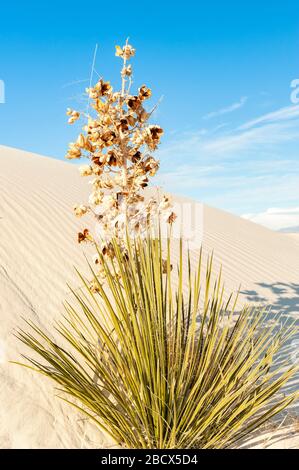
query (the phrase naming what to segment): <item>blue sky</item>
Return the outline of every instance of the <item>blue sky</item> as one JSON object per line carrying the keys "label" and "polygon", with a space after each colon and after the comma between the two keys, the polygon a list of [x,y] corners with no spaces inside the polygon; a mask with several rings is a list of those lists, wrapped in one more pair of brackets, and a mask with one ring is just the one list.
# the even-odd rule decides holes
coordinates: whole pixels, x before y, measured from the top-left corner
{"label": "blue sky", "polygon": [[68,142],[76,136],[76,129],[66,125],[65,107],[85,108],[82,92],[88,84],[94,46],[99,44],[95,71],[118,87],[120,62],[114,55],[114,45],[123,43],[128,35],[137,52],[133,62],[135,86],[145,83],[153,89],[153,102],[163,99],[153,119],[164,128],[165,134],[159,154],[161,161],[159,182],[171,191],[191,196],[212,205],[278,228],[283,225],[299,225],[299,169],[298,165],[299,105],[291,102],[291,82],[299,77],[299,3],[295,1],[250,2],[228,1],[142,2],[84,3],[53,0],[45,5],[40,2],[10,2],[1,5],[0,56],[0,78],[5,84],[5,103],[0,105],[0,144],[16,147],[63,159]]}

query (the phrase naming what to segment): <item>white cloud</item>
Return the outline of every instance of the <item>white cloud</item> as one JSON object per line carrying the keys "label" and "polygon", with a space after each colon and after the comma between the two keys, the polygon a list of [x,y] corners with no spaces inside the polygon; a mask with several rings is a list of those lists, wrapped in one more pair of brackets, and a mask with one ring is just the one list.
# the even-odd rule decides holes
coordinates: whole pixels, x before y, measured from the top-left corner
{"label": "white cloud", "polygon": [[245,129],[249,129],[256,126],[260,124],[272,122],[285,121],[290,120],[295,118],[299,118],[299,105],[297,106],[290,106],[281,108],[278,110],[264,115],[248,122],[240,126],[239,129],[243,130]]}
{"label": "white cloud", "polygon": [[298,121],[284,122],[279,122],[271,124],[265,124],[262,126],[255,128],[249,128],[241,132],[237,129],[224,136],[214,139],[206,141],[203,146],[203,150],[214,154],[218,153],[222,154],[230,152],[238,152],[242,150],[253,150],[257,149],[262,150],[262,147],[269,145],[274,145],[289,141],[293,141],[299,139],[299,119]]}
{"label": "white cloud", "polygon": [[[162,185],[166,185],[169,192],[177,192],[194,197],[207,203],[240,214],[247,212],[256,212],[251,217],[258,217],[264,207],[287,207],[298,206],[299,202],[298,192],[299,180],[298,152],[299,130],[299,106],[282,107],[271,113],[263,115],[240,126],[229,129],[228,125],[216,128],[212,127],[205,133],[196,131],[174,136],[159,151],[162,165],[159,178]],[[287,224],[292,221],[287,220]]]}
{"label": "white cloud", "polygon": [[203,115],[203,119],[207,119],[206,120],[223,115],[229,113],[230,113],[244,106],[248,98],[249,97],[244,96],[242,97],[241,97],[239,101],[232,104],[226,107],[220,109],[216,111],[211,112],[204,116]]}
{"label": "white cloud", "polygon": [[187,165],[180,165],[172,170],[160,171],[156,177],[156,182],[158,185],[165,186],[172,192],[187,192],[191,189],[201,188],[210,186],[215,174],[220,172],[224,169],[221,166],[217,165],[198,166],[198,167],[186,164]]}
{"label": "white cloud", "polygon": [[167,144],[163,146],[160,153],[164,156],[170,155],[174,156],[184,155],[195,159],[202,154],[207,158],[210,156],[213,157],[237,154],[239,158],[242,158],[241,151],[258,151],[260,155],[265,149],[269,149],[278,148],[279,145],[288,142],[293,142],[299,140],[299,106],[291,106],[278,109],[277,111],[263,115],[240,126],[229,130],[227,124],[221,125],[207,131],[207,129],[187,133],[175,138]]}
{"label": "white cloud", "polygon": [[292,208],[288,208],[284,209],[280,208],[270,208],[263,212],[257,213],[248,214],[244,214],[242,217],[253,222],[260,224],[269,228],[273,230],[277,230],[290,229],[294,228],[294,230],[299,227],[299,207]]}

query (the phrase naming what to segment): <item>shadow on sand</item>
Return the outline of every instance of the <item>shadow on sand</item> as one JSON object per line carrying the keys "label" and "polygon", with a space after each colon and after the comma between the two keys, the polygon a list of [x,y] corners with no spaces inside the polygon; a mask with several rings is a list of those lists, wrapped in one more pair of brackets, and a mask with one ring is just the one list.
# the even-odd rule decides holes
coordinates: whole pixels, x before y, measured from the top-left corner
{"label": "shadow on sand", "polygon": [[[264,305],[269,307],[274,316],[280,314],[277,323],[277,330],[281,325],[290,326],[295,320],[297,328],[297,333],[284,346],[280,353],[279,358],[277,363],[277,367],[288,360],[291,365],[299,366],[299,331],[298,327],[299,313],[299,284],[279,282],[273,283],[257,283],[257,290],[243,290],[240,292],[251,304]],[[266,448],[273,445],[277,447],[285,446],[285,440],[296,437],[296,448],[299,444],[299,402],[297,399],[289,408],[278,415],[267,424],[262,431],[260,430],[241,442],[240,447],[247,447],[249,440],[256,445]],[[283,388],[283,393],[287,395],[295,391],[299,391],[299,370],[291,381]],[[271,302],[260,294],[261,288],[264,292],[269,290],[269,296],[272,300]]]}

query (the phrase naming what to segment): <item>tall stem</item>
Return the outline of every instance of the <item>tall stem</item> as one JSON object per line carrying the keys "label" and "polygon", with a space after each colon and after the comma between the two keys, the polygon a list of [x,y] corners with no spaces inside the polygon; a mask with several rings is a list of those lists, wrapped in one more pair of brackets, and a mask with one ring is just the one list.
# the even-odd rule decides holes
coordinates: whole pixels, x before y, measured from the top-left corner
{"label": "tall stem", "polygon": [[[128,178],[127,163],[127,159],[126,150],[123,141],[122,136],[122,132],[120,129],[121,139],[122,159],[123,171],[122,169],[123,174],[123,178],[124,188],[128,187],[127,186]],[[122,86],[121,90],[120,107],[120,112],[122,116],[123,114],[123,104],[126,93],[126,75],[122,73],[121,75],[122,77]],[[125,222],[126,225],[127,223],[127,200],[125,196],[123,196],[124,198]],[[125,69],[127,61],[126,56],[127,55],[124,55],[123,60],[123,66],[122,70]],[[126,41],[126,47],[128,44],[128,37]]]}

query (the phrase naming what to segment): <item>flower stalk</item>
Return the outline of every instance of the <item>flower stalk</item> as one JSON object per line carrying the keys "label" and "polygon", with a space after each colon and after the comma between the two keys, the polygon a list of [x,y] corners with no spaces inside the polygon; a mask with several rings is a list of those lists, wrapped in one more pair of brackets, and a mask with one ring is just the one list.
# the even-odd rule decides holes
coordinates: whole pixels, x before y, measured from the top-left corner
{"label": "flower stalk", "polygon": [[[92,234],[86,227],[78,234],[78,242],[93,242],[101,246],[102,253],[114,257],[110,242],[115,236],[125,251],[126,230],[133,236],[144,234],[155,219],[162,217],[171,225],[176,218],[169,198],[164,195],[161,201],[154,197],[146,198],[143,192],[159,168],[159,161],[152,156],[159,144],[164,131],[159,125],[148,124],[153,111],[149,112],[145,110],[145,103],[152,95],[151,89],[145,85],[141,86],[135,96],[130,93],[132,82],[132,67],[129,62],[135,54],[135,50],[127,41],[123,47],[117,46],[115,55],[122,59],[121,78],[121,91],[114,91],[109,81],[100,78],[94,86],[86,89],[91,105],[92,112],[83,115],[88,119],[75,143],[70,143],[66,158],[73,159],[89,158],[89,163],[78,167],[82,177],[94,177],[91,181],[92,190],[87,203],[74,206],[74,214],[79,218],[91,212],[96,218],[96,233]],[[74,124],[81,116],[80,112],[68,108],[69,124]]]}

